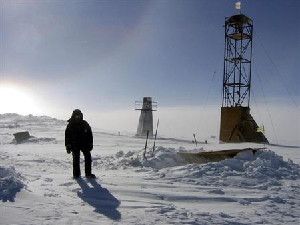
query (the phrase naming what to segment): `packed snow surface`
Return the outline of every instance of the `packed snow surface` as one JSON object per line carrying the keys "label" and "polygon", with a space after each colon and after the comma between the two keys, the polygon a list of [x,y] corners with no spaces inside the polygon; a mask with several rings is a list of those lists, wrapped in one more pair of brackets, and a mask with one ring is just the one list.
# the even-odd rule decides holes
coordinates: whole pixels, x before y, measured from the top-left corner
{"label": "packed snow surface", "polygon": [[[0,224],[163,224],[299,224],[300,210],[300,163],[298,147],[264,146],[252,143],[238,144],[217,144],[214,140],[197,147],[190,141],[171,138],[162,138],[157,140],[157,149],[152,150],[153,139],[149,141],[149,147],[145,155],[143,149],[145,140],[128,135],[119,135],[98,130],[94,127],[93,172],[99,177],[94,180],[83,178],[76,180],[72,179],[72,169],[71,156],[66,153],[64,146],[64,130],[67,122],[48,117],[22,116],[15,114],[2,114],[0,118],[0,181],[1,217]],[[197,152],[211,150],[246,148],[249,147],[266,147],[254,155],[249,151],[243,152],[231,159],[203,164],[189,164],[179,156],[178,152]],[[28,131],[35,137],[34,141],[18,144],[14,143],[12,134],[21,131]]]}

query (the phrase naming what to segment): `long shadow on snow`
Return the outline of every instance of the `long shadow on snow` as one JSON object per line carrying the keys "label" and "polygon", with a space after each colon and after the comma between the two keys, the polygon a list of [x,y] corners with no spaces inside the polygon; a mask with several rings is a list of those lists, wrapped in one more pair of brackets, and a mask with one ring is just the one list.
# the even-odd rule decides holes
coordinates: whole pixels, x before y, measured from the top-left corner
{"label": "long shadow on snow", "polygon": [[7,193],[6,190],[2,191],[1,189],[0,191],[0,201],[5,202],[15,202],[15,198],[18,192],[20,192],[20,191],[22,187],[18,187],[14,188],[10,190]]}
{"label": "long shadow on snow", "polygon": [[119,211],[117,209],[120,204],[120,201],[109,192],[106,188],[102,188],[100,184],[95,180],[93,179],[89,180],[89,181],[92,186],[91,188],[86,181],[82,179],[77,179],[77,181],[80,186],[82,190],[82,192],[77,192],[78,197],[79,197],[84,201],[95,208],[95,212],[102,214],[107,217],[113,220],[119,220],[121,219],[121,215]]}

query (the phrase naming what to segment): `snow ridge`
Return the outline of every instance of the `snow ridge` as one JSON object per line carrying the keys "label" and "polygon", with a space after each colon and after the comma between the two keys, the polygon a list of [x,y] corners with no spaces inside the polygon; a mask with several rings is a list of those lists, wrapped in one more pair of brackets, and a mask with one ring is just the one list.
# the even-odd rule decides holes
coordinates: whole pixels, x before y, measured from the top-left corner
{"label": "snow ridge", "polygon": [[[66,125],[66,121],[60,120],[46,116],[35,116],[31,115],[23,116],[18,114],[12,113],[7,113],[5,114],[0,114],[0,145],[9,144],[15,144],[13,134],[19,132],[25,131],[29,131],[32,136],[29,140],[24,141],[23,143],[38,143],[40,144],[51,143],[55,144],[57,138],[55,138],[56,134],[62,131],[62,130]],[[44,135],[41,137],[34,137],[36,133]]]}
{"label": "snow ridge", "polygon": [[283,157],[270,150],[263,150],[259,151],[254,155],[250,152],[242,153],[231,159],[227,159],[219,162],[213,162],[205,164],[187,164],[176,152],[183,151],[182,147],[178,149],[158,147],[153,154],[148,155],[147,159],[143,159],[143,151],[130,151],[125,154],[122,150],[113,156],[95,158],[93,164],[108,169],[123,169],[139,167],[145,170],[157,172],[161,176],[178,181],[186,181],[196,183],[203,185],[209,185],[243,187],[252,187],[260,189],[265,189],[271,186],[276,186],[280,185],[280,180],[295,180],[300,178],[300,166],[291,160],[285,161]]}
{"label": "snow ridge", "polygon": [[253,188],[263,190],[276,186],[281,186],[281,180],[293,180],[300,179],[300,166],[294,163],[290,160],[286,161],[280,156],[270,150],[265,150],[263,151],[259,151],[251,158],[245,158],[238,155],[234,158],[221,161],[204,164],[192,164],[171,168],[162,172],[171,179],[178,180],[183,180],[201,185],[211,185],[227,187]]}
{"label": "snow ridge", "polygon": [[47,116],[34,116],[30,114],[25,116],[13,113],[7,113],[5,114],[0,114],[0,128],[11,128],[9,129],[16,128],[29,127],[31,128],[37,126],[46,126],[50,127],[55,126],[61,126],[66,125],[66,121],[62,120],[58,120],[58,119]]}

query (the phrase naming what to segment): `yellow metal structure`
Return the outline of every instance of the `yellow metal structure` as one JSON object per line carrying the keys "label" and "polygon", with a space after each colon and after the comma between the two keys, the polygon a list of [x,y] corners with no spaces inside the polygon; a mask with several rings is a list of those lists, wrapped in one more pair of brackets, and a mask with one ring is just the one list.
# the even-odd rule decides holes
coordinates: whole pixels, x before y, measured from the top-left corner
{"label": "yellow metal structure", "polygon": [[245,142],[268,143],[268,141],[264,134],[258,130],[259,127],[253,118],[250,113],[250,107],[245,107],[239,106],[241,107],[221,107],[221,113],[220,136],[220,141],[225,142],[233,142],[231,143]]}

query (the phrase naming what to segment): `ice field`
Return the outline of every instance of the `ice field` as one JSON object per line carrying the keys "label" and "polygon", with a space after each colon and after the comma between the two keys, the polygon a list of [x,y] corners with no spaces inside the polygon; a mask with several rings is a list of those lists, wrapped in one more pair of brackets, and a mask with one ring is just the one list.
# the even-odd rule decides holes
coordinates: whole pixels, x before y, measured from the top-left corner
{"label": "ice field", "polygon": [[[196,149],[192,142],[166,138],[157,140],[157,147],[152,155],[150,147],[146,160],[142,157],[145,140],[122,134],[103,132],[94,127],[93,171],[98,179],[92,180],[84,178],[74,181],[72,173],[71,155],[67,154],[64,145],[64,130],[67,122],[47,117],[21,116],[14,114],[1,114],[0,119],[0,220],[0,224],[192,224],[300,224],[300,148],[295,146],[273,146],[250,143],[236,144],[218,144],[216,140],[209,140],[207,144],[200,144]],[[255,154],[241,154],[234,158],[205,164],[188,164],[176,154],[180,151],[205,151],[249,147],[267,147]],[[28,130],[33,137],[27,143],[17,144],[13,142],[13,133]],[[84,165],[82,161],[81,168],[84,175]],[[152,147],[153,142],[151,139],[148,146]]]}

